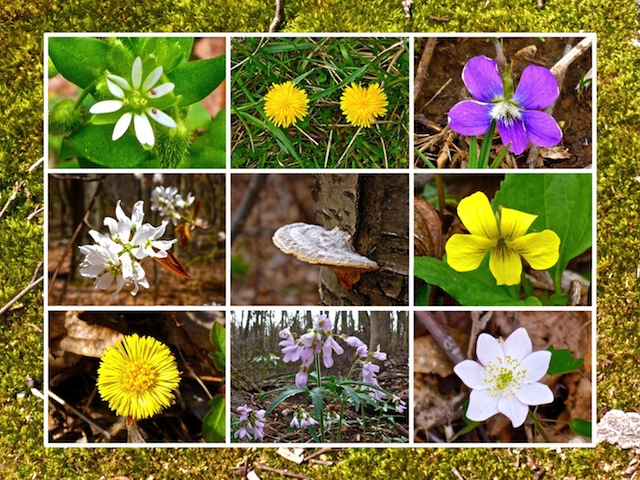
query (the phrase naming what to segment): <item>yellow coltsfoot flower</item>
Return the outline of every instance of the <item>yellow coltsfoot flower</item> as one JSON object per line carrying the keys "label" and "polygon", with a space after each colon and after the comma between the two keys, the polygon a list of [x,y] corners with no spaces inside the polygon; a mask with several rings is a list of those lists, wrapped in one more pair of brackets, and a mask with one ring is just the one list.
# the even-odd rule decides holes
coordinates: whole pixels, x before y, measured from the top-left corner
{"label": "yellow coltsfoot flower", "polygon": [[308,111],[308,98],[306,93],[301,89],[296,87],[293,82],[289,81],[282,84],[273,84],[269,91],[264,97],[265,101],[264,112],[272,123],[279,127],[287,127],[294,124],[299,120],[302,120]]}
{"label": "yellow coltsfoot flower", "polygon": [[362,87],[360,84],[353,83],[345,89],[341,97],[341,110],[346,116],[348,122],[357,127],[370,127],[374,122],[376,117],[384,115],[387,111],[386,107],[388,104],[387,97],[384,91],[378,83],[374,83],[367,88]]}
{"label": "yellow coltsfoot flower", "polygon": [[98,373],[97,387],[101,396],[118,415],[137,420],[151,417],[170,405],[174,398],[173,391],[178,387],[180,379],[175,359],[167,346],[151,337],[142,337],[134,334],[126,336],[119,342],[106,349],[102,357]]}
{"label": "yellow coltsfoot flower", "polygon": [[521,282],[522,264],[520,257],[524,258],[534,270],[546,270],[555,265],[559,258],[560,239],[556,233],[548,229],[541,232],[525,234],[538,216],[507,208],[502,208],[495,215],[484,192],[477,192],[461,200],[457,209],[459,218],[470,234],[454,234],[448,241],[445,247],[448,263],[455,271],[464,272],[478,269],[487,252],[491,251],[489,264],[490,270],[499,285],[515,285]]}

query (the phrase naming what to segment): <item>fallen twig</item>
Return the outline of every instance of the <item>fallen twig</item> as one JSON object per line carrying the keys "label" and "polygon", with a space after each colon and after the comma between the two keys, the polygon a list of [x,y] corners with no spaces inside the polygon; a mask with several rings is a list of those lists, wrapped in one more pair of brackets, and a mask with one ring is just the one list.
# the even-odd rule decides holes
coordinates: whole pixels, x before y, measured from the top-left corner
{"label": "fallen twig", "polygon": [[0,212],[0,218],[2,217],[10,205],[17,197],[18,192],[24,188],[26,187],[26,182],[22,181],[18,181],[20,182],[16,182],[13,188],[13,191],[9,198]]}
{"label": "fallen twig", "polygon": [[64,400],[49,390],[48,394],[50,398],[51,398],[62,406],[68,411],[74,415],[75,415],[84,421],[93,428],[100,432],[104,437],[110,440],[112,436],[109,432],[103,429],[98,425],[79,411],[70,405]]}
{"label": "fallen twig", "polygon": [[418,97],[427,74],[428,67],[430,63],[437,41],[437,37],[429,37],[427,41],[423,52],[421,56],[420,61],[416,70],[414,85],[414,99]]}
{"label": "fallen twig", "polygon": [[455,365],[465,360],[466,358],[456,341],[447,332],[442,324],[443,322],[435,319],[430,312],[415,312],[415,315],[420,323],[428,330],[439,345]]}
{"label": "fallen twig", "polygon": [[256,461],[254,461],[253,466],[255,469],[273,473],[276,473],[286,477],[297,478],[305,480],[313,480],[313,478],[305,475],[297,474],[289,472],[284,469],[277,469],[267,466]]}
{"label": "fallen twig", "polygon": [[24,289],[20,292],[3,307],[0,310],[0,316],[7,312],[17,302],[24,296],[36,287],[39,283],[43,281],[44,275],[37,277],[37,274],[43,264],[42,260],[38,265],[36,269],[29,285]]}
{"label": "fallen twig", "polygon": [[269,28],[269,33],[273,33],[279,24],[280,22],[280,12],[281,4],[280,0],[275,0],[275,12],[273,20]]}

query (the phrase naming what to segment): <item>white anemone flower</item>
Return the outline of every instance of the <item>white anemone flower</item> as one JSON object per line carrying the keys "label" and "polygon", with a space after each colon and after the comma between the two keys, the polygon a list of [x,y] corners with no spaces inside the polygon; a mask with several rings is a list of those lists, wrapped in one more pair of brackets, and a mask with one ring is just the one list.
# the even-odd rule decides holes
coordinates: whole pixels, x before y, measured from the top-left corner
{"label": "white anemone flower", "polygon": [[483,333],[478,338],[476,349],[478,361],[465,360],[454,366],[454,371],[467,386],[472,389],[469,399],[469,405],[465,416],[471,420],[481,422],[500,412],[509,418],[514,428],[521,426],[525,421],[529,411],[529,406],[548,404],[554,401],[554,396],[549,386],[538,382],[547,374],[552,354],[546,350],[532,352],[532,343],[525,328],[518,328],[502,344],[489,334]]}
{"label": "white anemone flower", "polygon": [[143,75],[142,60],[138,56],[133,63],[130,83],[125,79],[117,75],[107,74],[106,80],[109,91],[117,99],[99,101],[90,108],[90,114],[103,114],[124,111],[116,123],[112,135],[112,140],[117,140],[123,136],[133,120],[135,134],[139,142],[143,145],[153,146],[155,139],[153,130],[149,118],[160,124],[169,128],[176,128],[177,124],[172,118],[153,105],[153,100],[161,97],[171,92],[175,87],[174,83],[168,82],[154,87],[161,77],[163,72],[163,66],[156,67],[142,82]]}

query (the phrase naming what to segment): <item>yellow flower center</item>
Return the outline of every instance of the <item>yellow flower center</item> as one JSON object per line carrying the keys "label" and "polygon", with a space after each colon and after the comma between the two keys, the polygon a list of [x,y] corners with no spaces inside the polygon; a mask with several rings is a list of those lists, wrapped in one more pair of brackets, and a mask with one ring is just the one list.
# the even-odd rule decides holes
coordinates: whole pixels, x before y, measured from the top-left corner
{"label": "yellow flower center", "polygon": [[154,387],[157,379],[157,373],[155,369],[141,361],[133,361],[122,374],[122,384],[124,389],[135,394],[140,394],[148,391]]}
{"label": "yellow flower center", "polygon": [[519,361],[510,356],[506,356],[504,360],[498,358],[496,363],[488,363],[484,369],[484,379],[486,383],[490,385],[489,390],[492,396],[508,397],[515,394],[525,377],[527,371],[521,369]]}

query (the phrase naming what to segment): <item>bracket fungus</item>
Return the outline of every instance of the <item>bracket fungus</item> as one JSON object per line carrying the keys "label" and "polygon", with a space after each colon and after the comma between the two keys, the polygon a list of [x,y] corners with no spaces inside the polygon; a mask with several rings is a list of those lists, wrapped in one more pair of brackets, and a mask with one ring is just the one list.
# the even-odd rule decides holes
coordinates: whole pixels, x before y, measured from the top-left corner
{"label": "bracket fungus", "polygon": [[274,233],[272,241],[282,252],[293,256],[299,260],[308,263],[332,268],[337,277],[345,289],[351,290],[352,286],[359,281],[362,272],[375,270],[379,268],[377,263],[355,252],[353,248],[351,234],[336,227],[331,230],[327,230],[320,226],[307,224],[299,222],[283,226]]}

